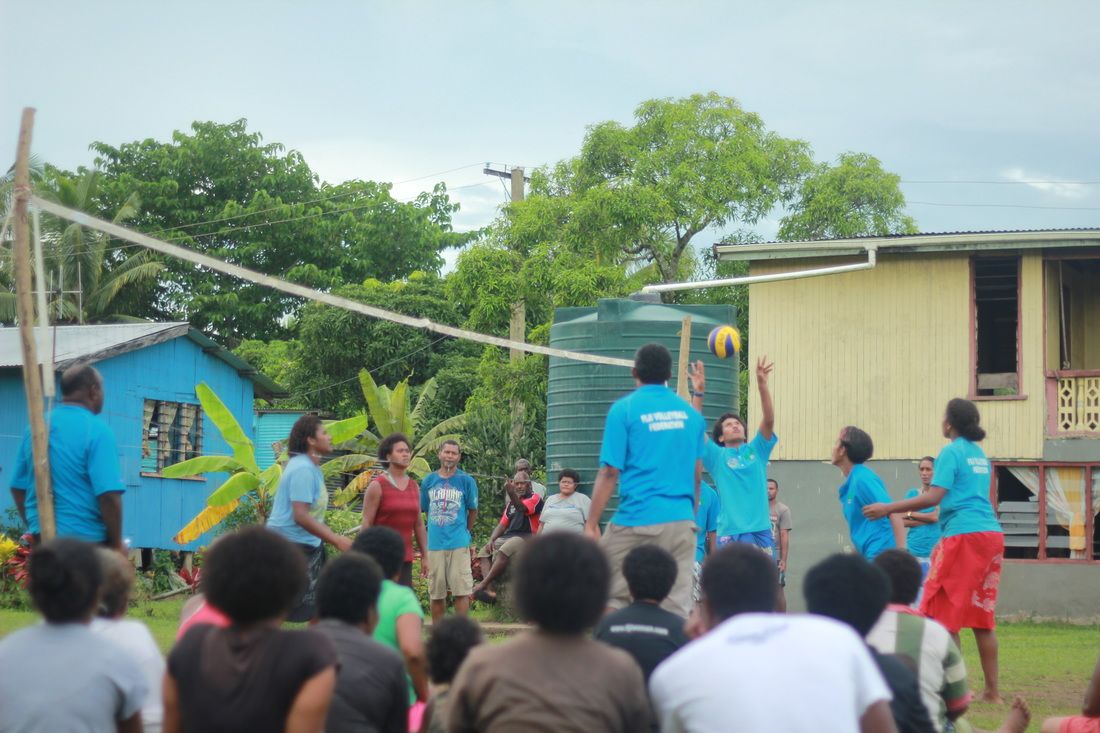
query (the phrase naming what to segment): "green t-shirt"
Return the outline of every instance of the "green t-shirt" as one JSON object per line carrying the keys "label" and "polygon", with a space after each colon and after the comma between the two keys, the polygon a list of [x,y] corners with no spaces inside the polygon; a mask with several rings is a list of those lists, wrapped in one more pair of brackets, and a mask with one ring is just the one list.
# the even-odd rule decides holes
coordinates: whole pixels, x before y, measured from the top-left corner
{"label": "green t-shirt", "polygon": [[[401,654],[396,631],[396,622],[401,615],[413,614],[423,620],[424,613],[414,592],[407,587],[387,579],[383,581],[377,604],[379,621],[373,632],[373,639],[392,648]],[[406,672],[410,704],[416,703],[416,696],[411,679]]]}

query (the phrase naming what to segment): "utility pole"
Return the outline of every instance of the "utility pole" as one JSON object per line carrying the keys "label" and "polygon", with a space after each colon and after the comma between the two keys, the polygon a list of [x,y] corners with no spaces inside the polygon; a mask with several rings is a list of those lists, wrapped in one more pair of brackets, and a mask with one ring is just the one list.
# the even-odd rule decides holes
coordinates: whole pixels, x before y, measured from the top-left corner
{"label": "utility pole", "polygon": [[[495,170],[487,164],[483,170],[484,174],[510,180],[511,203],[516,203],[524,200],[525,184],[530,179],[524,176],[524,167],[515,167],[503,170]],[[525,342],[526,306],[524,298],[519,297],[511,305],[509,328],[509,339],[518,342]],[[510,447],[513,454],[516,450],[522,435],[525,411],[525,406],[520,399],[514,397],[511,401],[511,436]],[[514,366],[524,359],[524,352],[518,349],[510,349],[510,363]]]}
{"label": "utility pole", "polygon": [[31,431],[36,496],[41,539],[46,542],[55,536],[55,521],[50,478],[48,439],[43,411],[43,378],[37,357],[34,331],[34,313],[28,214],[28,201],[31,195],[29,168],[29,157],[35,109],[23,108],[15,167],[15,189],[13,262],[17,295],[17,311],[23,360],[23,373]]}

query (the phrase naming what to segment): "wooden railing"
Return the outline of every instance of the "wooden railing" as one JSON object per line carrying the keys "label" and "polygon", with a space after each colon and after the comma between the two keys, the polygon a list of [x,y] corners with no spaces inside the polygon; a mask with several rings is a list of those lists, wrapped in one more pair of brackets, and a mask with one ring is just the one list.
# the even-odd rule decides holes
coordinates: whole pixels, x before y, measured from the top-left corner
{"label": "wooden railing", "polygon": [[1100,370],[1084,370],[1080,371],[1066,371],[1048,372],[1048,407],[1050,419],[1049,429],[1050,434],[1065,434],[1100,433]]}

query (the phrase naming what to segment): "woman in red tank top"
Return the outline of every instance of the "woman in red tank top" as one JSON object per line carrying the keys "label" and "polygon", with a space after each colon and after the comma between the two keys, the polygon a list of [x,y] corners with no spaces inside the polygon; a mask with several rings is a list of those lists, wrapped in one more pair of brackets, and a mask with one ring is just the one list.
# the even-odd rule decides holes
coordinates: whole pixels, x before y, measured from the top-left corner
{"label": "woman in red tank top", "polygon": [[426,530],[421,511],[418,484],[407,475],[407,469],[412,459],[412,452],[408,438],[400,433],[393,433],[385,437],[378,446],[378,459],[384,471],[376,475],[367,487],[364,497],[362,529],[366,529],[372,526],[386,526],[398,532],[405,542],[406,555],[399,582],[412,588],[412,567],[413,553],[412,538],[414,534],[421,553],[421,575],[428,576]]}

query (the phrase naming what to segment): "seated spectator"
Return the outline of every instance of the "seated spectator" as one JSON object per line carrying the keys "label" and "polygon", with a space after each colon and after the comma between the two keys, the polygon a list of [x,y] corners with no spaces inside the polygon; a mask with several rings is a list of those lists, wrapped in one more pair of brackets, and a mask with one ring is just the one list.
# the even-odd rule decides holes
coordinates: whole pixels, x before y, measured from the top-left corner
{"label": "seated spectator", "polygon": [[[380,567],[384,578],[377,604],[378,622],[374,629],[373,638],[401,654],[406,670],[408,701],[411,706],[428,699],[428,680],[423,639],[423,610],[414,592],[398,582],[404,565],[405,544],[400,534],[388,527],[374,526],[359,533],[353,542],[352,551],[362,553],[373,559]],[[410,718],[418,718],[422,707],[411,711]]]}
{"label": "seated spectator", "polygon": [[786,733],[896,733],[888,704],[890,694],[864,643],[846,626],[826,618],[775,613],[778,582],[776,562],[753,545],[734,543],[718,550],[704,562],[699,625],[703,635],[662,663],[652,675],[649,687],[663,732],[710,733],[717,731],[782,731]]}
{"label": "seated spectator", "polygon": [[477,600],[488,603],[494,603],[497,597],[492,590],[493,582],[504,574],[510,562],[523,546],[523,541],[540,531],[540,515],[544,505],[544,499],[534,491],[527,471],[518,470],[512,480],[506,482],[504,487],[508,498],[501,520],[494,529],[489,540],[478,555],[484,579],[473,587],[472,596]]}
{"label": "seated spectator", "polygon": [[195,593],[180,610],[180,625],[177,631],[176,640],[180,640],[193,625],[208,624],[223,628],[230,626],[230,621],[227,616],[216,609],[207,602],[204,593]]}
{"label": "seated spectator", "polygon": [[447,721],[450,708],[449,697],[451,684],[469,651],[484,641],[480,626],[474,621],[464,616],[455,616],[443,619],[433,626],[431,637],[427,644],[427,653],[429,672],[433,688],[420,728],[420,733],[447,733]]}
{"label": "seated spectator", "polygon": [[626,651],[636,660],[647,683],[653,671],[658,665],[688,642],[684,629],[685,619],[661,608],[660,604],[672,589],[677,575],[676,559],[666,550],[655,545],[641,545],[629,551],[624,559],[622,569],[633,602],[624,608],[605,615],[597,626],[593,635],[595,639]]}
{"label": "seated spectator", "polygon": [[[809,612],[831,618],[851,626],[861,638],[865,638],[886,607],[890,593],[889,581],[884,572],[860,556],[853,554],[836,554],[825,559],[810,569],[805,579],[803,590]],[[871,652],[893,695],[891,710],[900,733],[935,733],[935,727],[923,703],[914,671],[898,656],[877,653],[872,647]]]}
{"label": "seated spectator", "polygon": [[545,499],[544,506],[539,517],[539,533],[546,533],[556,531],[565,531],[581,534],[590,511],[591,499],[577,490],[581,481],[579,473],[571,468],[560,471],[558,478],[559,492]]}
{"label": "seated spectator", "polygon": [[88,629],[96,608],[102,573],[95,546],[71,539],[57,539],[37,546],[28,558],[29,592],[33,606],[46,622],[17,630],[0,641],[0,723],[1,731],[141,731],[141,708],[150,689],[137,662],[121,647]]}
{"label": "seated spectator", "polygon": [[585,537],[559,532],[532,539],[519,560],[513,588],[518,612],[537,627],[498,645],[483,645],[472,650],[458,672],[451,689],[448,722],[451,733],[495,733],[525,730],[598,731],[602,733],[634,733],[645,730],[649,723],[649,705],[640,668],[628,654],[586,637],[585,632],[594,626],[607,604],[611,574],[608,561],[598,545]]}
{"label": "seated spectator", "polygon": [[1043,721],[1040,733],[1100,733],[1100,660],[1098,660],[1089,686],[1086,691],[1081,716],[1053,717]]}
{"label": "seated spectator", "polygon": [[290,541],[263,527],[250,527],[217,539],[204,562],[202,581],[206,598],[229,617],[231,624],[227,629],[205,624],[192,627],[168,656],[168,672],[164,680],[164,730],[169,733],[216,733],[236,731],[285,731],[289,733],[314,733],[321,730],[335,688],[337,655],[327,637],[312,630],[284,630],[279,628],[298,599],[306,582],[306,558]]}
{"label": "seated spectator", "polygon": [[[965,664],[960,651],[947,630],[935,621],[922,617],[911,607],[920,590],[922,582],[922,568],[917,558],[905,551],[892,548],[875,557],[874,565],[885,572],[890,582],[890,602],[867,637],[868,643],[882,655],[903,655],[916,671],[922,699],[937,731],[948,730],[949,721],[954,721],[953,730],[958,732],[975,730],[962,719],[972,697],[968,689]],[[1026,705],[1018,698],[1000,731],[1023,733],[1031,716]]]}
{"label": "seated spectator", "polygon": [[125,618],[134,580],[134,567],[121,553],[101,547],[96,550],[100,563],[103,577],[101,585],[97,619],[93,619],[90,627],[92,631],[116,644],[131,655],[143,672],[149,692],[141,712],[144,733],[160,733],[163,719],[163,707],[161,690],[165,669],[164,657],[148,628],[141,621]]}
{"label": "seated spectator", "polygon": [[318,620],[312,629],[328,637],[337,652],[339,663],[336,688],[325,725],[326,733],[403,733],[408,730],[408,710],[407,685],[403,660],[394,650],[371,638],[378,619],[377,604],[382,584],[382,572],[377,563],[365,555],[351,553],[342,555],[329,562],[322,571],[316,589]]}

